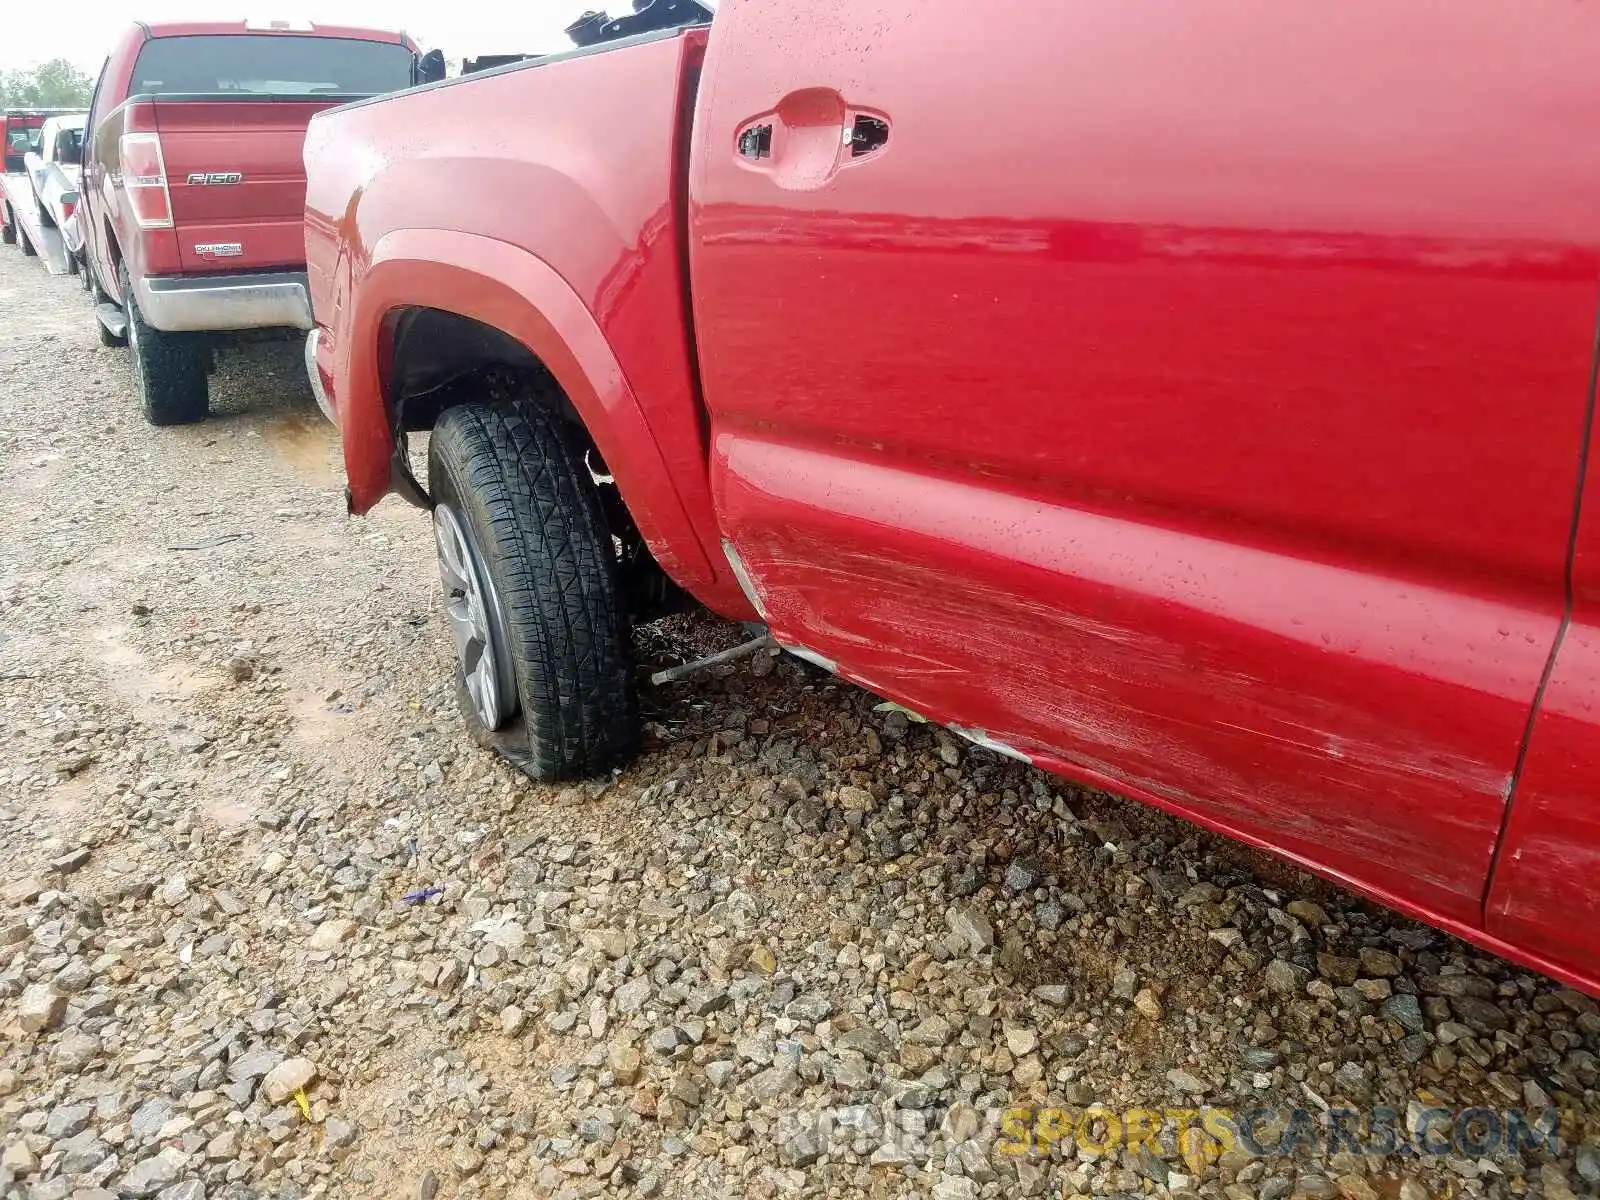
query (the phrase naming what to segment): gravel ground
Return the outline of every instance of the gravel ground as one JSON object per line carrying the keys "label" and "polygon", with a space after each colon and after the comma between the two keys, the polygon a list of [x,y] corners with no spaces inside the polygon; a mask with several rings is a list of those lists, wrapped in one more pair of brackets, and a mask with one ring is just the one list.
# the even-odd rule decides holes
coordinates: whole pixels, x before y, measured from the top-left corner
{"label": "gravel ground", "polygon": [[[499,1197],[1040,1196],[1419,1197],[1595,1194],[1600,1010],[1593,1001],[1136,804],[1089,792],[971,748],[789,658],[762,657],[647,695],[649,745],[633,768],[592,786],[538,788],[471,743],[455,715],[426,519],[391,499],[366,521],[344,517],[334,437],[312,407],[293,346],[262,347],[224,360],[210,423],[153,431],[136,415],[123,351],[99,349],[78,287],[9,251],[0,256],[0,1197]],[[1176,1130],[1227,1113],[1274,1109],[1256,1140],[1270,1143],[1298,1107],[1314,1125],[1339,1109],[1448,1110],[1564,1110],[1558,1151],[1475,1152],[1470,1136],[1444,1153],[1371,1155],[1305,1138],[1274,1155]],[[1109,1145],[1104,1113],[1058,1141],[1017,1139],[1096,1105],[1160,1112],[1156,1143]],[[707,617],[643,632],[641,657],[671,663],[738,636]]]}

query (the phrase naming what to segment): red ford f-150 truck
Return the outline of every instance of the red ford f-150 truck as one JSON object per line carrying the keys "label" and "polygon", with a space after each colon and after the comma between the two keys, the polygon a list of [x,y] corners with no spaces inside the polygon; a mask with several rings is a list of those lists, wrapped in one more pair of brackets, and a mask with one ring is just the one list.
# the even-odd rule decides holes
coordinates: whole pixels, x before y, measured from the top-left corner
{"label": "red ford f-150 truck", "polygon": [[[307,250],[316,324],[307,342],[313,384],[342,431],[352,510],[364,513],[391,490],[431,508],[467,719],[540,778],[590,773],[628,754],[635,738],[628,619],[648,606],[649,564],[729,618],[764,622],[780,644],[1001,754],[1131,795],[1252,843],[1576,985],[1600,993],[1600,509],[1587,505],[1600,283],[1600,8],[1570,4],[1191,4],[1183,0],[998,1],[983,20],[1012,36],[976,41],[962,6],[726,0],[712,25],[600,45],[318,115],[308,134]],[[404,437],[431,429],[427,480],[411,477]]]}
{"label": "red ford f-150 truck", "polygon": [[401,33],[276,21],[132,25],[118,41],[101,71],[88,119],[79,223],[103,344],[130,346],[135,385],[145,417],[159,425],[199,421],[209,412],[208,377],[218,346],[265,331],[305,331],[311,324],[304,265],[302,142],[311,115],[343,101],[407,87],[415,81],[415,48]]}

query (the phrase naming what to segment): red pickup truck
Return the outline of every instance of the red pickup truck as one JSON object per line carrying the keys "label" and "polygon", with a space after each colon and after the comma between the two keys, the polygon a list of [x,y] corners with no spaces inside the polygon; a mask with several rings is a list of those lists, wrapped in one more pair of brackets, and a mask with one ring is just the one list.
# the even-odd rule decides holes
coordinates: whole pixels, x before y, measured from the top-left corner
{"label": "red pickup truck", "polygon": [[410,86],[415,80],[415,47],[400,33],[278,21],[134,25],[118,40],[101,71],[88,116],[80,219],[87,271],[104,345],[130,344],[136,389],[146,418],[158,426],[202,420],[208,413],[208,375],[219,345],[264,331],[305,331],[311,324],[304,268],[302,141],[311,115],[336,103]]}
{"label": "red pickup truck", "polygon": [[[1136,797],[1254,844],[1592,992],[1600,992],[1600,509],[1579,503],[1600,456],[1590,453],[1600,289],[1600,8],[1465,0],[1446,9],[1373,0],[1318,7],[1261,0],[1198,8],[1184,0],[997,1],[983,21],[1010,36],[977,41],[960,6],[726,0],[712,25],[599,46],[320,114],[310,125],[306,240],[316,326],[307,340],[313,384],[342,428],[351,509],[364,513],[390,490],[432,508],[466,718],[540,778],[590,773],[628,754],[636,735],[628,633],[646,558],[720,614],[764,622],[782,645],[999,753]],[[428,480],[411,477],[405,437],[430,429]]]}

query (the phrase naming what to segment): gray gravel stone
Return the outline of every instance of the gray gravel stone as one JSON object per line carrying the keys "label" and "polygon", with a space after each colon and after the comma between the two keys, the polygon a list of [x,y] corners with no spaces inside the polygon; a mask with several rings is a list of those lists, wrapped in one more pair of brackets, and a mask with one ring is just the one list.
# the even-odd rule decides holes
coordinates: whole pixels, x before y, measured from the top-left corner
{"label": "gray gravel stone", "polygon": [[44,1125],[44,1134],[53,1141],[68,1138],[78,1133],[86,1127],[94,1111],[92,1106],[86,1105],[59,1105],[52,1109]]}
{"label": "gray gravel stone", "polygon": [[941,1178],[934,1186],[931,1193],[932,1200],[976,1200],[979,1194],[975,1182],[964,1177],[947,1175]]}
{"label": "gray gravel stone", "polygon": [[171,1103],[159,1096],[147,1100],[134,1111],[130,1118],[130,1126],[135,1137],[142,1141],[147,1141],[156,1136],[166,1124],[175,1117],[176,1111]]}
{"label": "gray gravel stone", "polygon": [[1577,1149],[1575,1163],[1577,1173],[1584,1181],[1592,1185],[1600,1185],[1600,1148],[1591,1143],[1585,1143]]}
{"label": "gray gravel stone", "polygon": [[799,1075],[793,1066],[786,1062],[766,1069],[750,1080],[746,1087],[751,1096],[758,1101],[769,1101],[798,1092],[802,1085]]}
{"label": "gray gravel stone", "polygon": [[1041,903],[1035,908],[1035,917],[1042,928],[1051,932],[1058,930],[1065,921],[1067,913],[1063,904],[1059,901],[1052,898]]}
{"label": "gray gravel stone", "polygon": [[823,1021],[832,1010],[832,1003],[824,997],[812,996],[801,996],[791,1001],[785,1006],[784,1015],[792,1019],[812,1024]]}
{"label": "gray gravel stone", "polygon": [[952,877],[950,883],[951,894],[959,899],[972,896],[982,887],[984,880],[984,872],[980,865],[970,862],[963,865]]}
{"label": "gray gravel stone", "polygon": [[1007,866],[1004,876],[1004,884],[1007,890],[1013,893],[1018,893],[1031,890],[1039,885],[1043,879],[1043,873],[1035,863],[1025,859],[1013,859]]}
{"label": "gray gravel stone", "polygon": [[[904,1041],[914,1044],[931,1047],[943,1047],[954,1037],[954,1031],[948,1020],[942,1016],[936,1014],[923,1019],[913,1028],[904,1034]],[[850,1048],[855,1044],[841,1042],[842,1048]]]}
{"label": "gray gravel stone", "polygon": [[841,1051],[855,1051],[874,1061],[882,1061],[892,1056],[894,1052],[894,1044],[885,1034],[869,1026],[859,1026],[840,1035],[835,1042],[835,1047]]}
{"label": "gray gravel stone", "polygon": [[38,983],[29,986],[23,992],[17,1008],[18,1021],[24,1031],[31,1033],[46,1033],[57,1027],[66,1013],[67,998],[50,983]]}
{"label": "gray gravel stone", "polygon": [[229,1079],[235,1082],[258,1079],[266,1075],[284,1061],[285,1055],[277,1049],[263,1046],[256,1046],[229,1063],[228,1074]]}
{"label": "gray gravel stone", "polygon": [[615,1003],[619,1013],[628,1014],[640,1011],[650,996],[652,989],[650,979],[640,977],[629,981],[620,986],[615,993]]}
{"label": "gray gravel stone", "polygon": [[1392,978],[1400,975],[1403,969],[1403,963],[1399,956],[1389,951],[1371,947],[1363,947],[1357,952],[1361,971],[1368,976],[1386,978]]}
{"label": "gray gravel stone", "polygon": [[317,1066],[310,1060],[302,1057],[285,1060],[266,1074],[261,1083],[262,1092],[270,1103],[281,1104],[290,1099],[299,1091],[312,1085],[318,1074]]}
{"label": "gray gravel stone", "polygon": [[356,1135],[355,1127],[340,1117],[331,1116],[323,1122],[323,1144],[325,1149],[336,1150],[348,1147],[354,1143]]}
{"label": "gray gravel stone", "polygon": [[962,903],[951,907],[947,913],[947,922],[951,931],[964,940],[973,954],[982,953],[995,945],[995,935],[991,923],[973,905]]}
{"label": "gray gravel stone", "polygon": [[86,1129],[76,1135],[60,1140],[52,1147],[52,1151],[61,1154],[60,1169],[65,1175],[81,1175],[94,1169],[107,1159],[109,1148],[97,1138],[94,1130]]}
{"label": "gray gravel stone", "polygon": [[118,1195],[136,1200],[154,1196],[176,1181],[186,1162],[187,1156],[180,1150],[169,1147],[137,1162],[117,1185]]}
{"label": "gray gravel stone", "polygon": [[1265,967],[1264,980],[1270,990],[1282,995],[1296,995],[1302,992],[1312,973],[1305,967],[1280,959],[1274,959]]}
{"label": "gray gravel stone", "polygon": [[1492,1033],[1509,1027],[1509,1021],[1499,1006],[1490,1001],[1471,995],[1461,995],[1450,998],[1451,1009],[1459,1019],[1473,1029],[1481,1033]]}
{"label": "gray gravel stone", "polygon": [[88,862],[91,856],[91,851],[87,848],[80,847],[58,857],[52,860],[49,865],[49,869],[54,873],[60,875],[68,875],[78,870]]}
{"label": "gray gravel stone", "polygon": [[1426,1024],[1418,998],[1412,995],[1401,993],[1392,996],[1383,1002],[1379,1009],[1382,1015],[1397,1022],[1402,1028],[1411,1033],[1420,1033],[1425,1030]]}

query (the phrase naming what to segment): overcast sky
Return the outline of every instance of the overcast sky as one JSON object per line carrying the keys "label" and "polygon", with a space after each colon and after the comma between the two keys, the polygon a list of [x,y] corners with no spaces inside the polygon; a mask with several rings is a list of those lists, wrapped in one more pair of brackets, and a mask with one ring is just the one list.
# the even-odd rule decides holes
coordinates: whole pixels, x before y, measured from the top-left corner
{"label": "overcast sky", "polygon": [[132,20],[252,19],[286,18],[403,29],[424,47],[442,49],[454,69],[460,58],[488,53],[543,52],[571,48],[561,30],[587,8],[603,8],[617,16],[632,11],[631,0],[499,0],[493,4],[478,0],[329,0],[263,0],[240,6],[237,0],[154,0],[149,4],[126,0],[0,0],[9,13],[0,26],[0,69],[26,68],[56,57],[65,57],[92,75],[96,74],[114,37]]}

